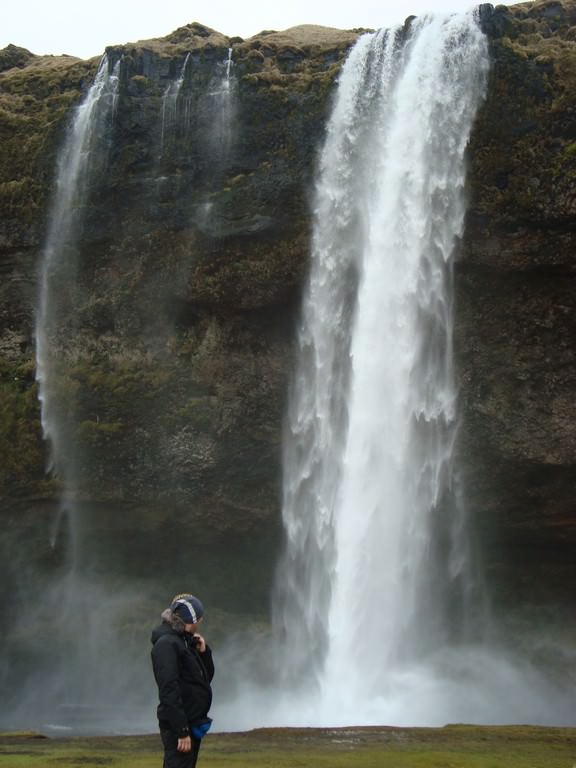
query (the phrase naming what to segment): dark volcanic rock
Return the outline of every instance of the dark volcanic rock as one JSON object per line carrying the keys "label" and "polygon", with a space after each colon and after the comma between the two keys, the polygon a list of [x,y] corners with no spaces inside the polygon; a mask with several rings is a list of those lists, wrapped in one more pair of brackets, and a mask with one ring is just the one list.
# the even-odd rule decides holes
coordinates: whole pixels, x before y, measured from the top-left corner
{"label": "dark volcanic rock", "polygon": [[[146,578],[151,565],[158,578],[194,580],[195,588],[222,607],[231,600],[229,583],[251,595],[255,612],[266,609],[279,529],[281,431],[296,316],[308,252],[309,226],[308,195],[337,70],[357,34],[309,26],[235,42],[198,24],[187,25],[164,39],[107,49],[111,70],[118,64],[119,89],[111,135],[101,142],[101,156],[91,172],[74,284],[62,285],[70,309],[59,334],[63,369],[59,398],[78,472],[77,493],[94,568]],[[44,474],[46,448],[41,439],[33,369],[33,329],[37,266],[41,260],[57,151],[65,137],[72,110],[92,82],[98,63],[47,57],[6,73],[0,81],[0,265],[4,278],[1,290],[0,346],[6,369],[2,394],[5,416],[0,428],[0,446],[4,451],[3,478],[4,515],[34,529],[34,541],[46,541],[60,486]],[[225,115],[221,92],[230,47],[233,54]],[[177,102],[168,98],[179,76],[182,80]],[[121,520],[121,545],[109,543],[119,535],[114,520]],[[45,568],[37,545],[37,568]]]}
{"label": "dark volcanic rock", "polygon": [[498,9],[485,15],[485,28],[491,33],[492,67],[487,99],[481,111],[470,147],[471,202],[464,241],[456,268],[457,300],[457,340],[463,410],[462,446],[473,513],[488,541],[486,556],[499,599],[510,605],[546,604],[551,594],[567,615],[574,609],[569,587],[575,577],[576,516],[574,506],[574,463],[576,455],[575,277],[576,225],[576,107],[573,96],[576,72],[576,3],[538,2]]}

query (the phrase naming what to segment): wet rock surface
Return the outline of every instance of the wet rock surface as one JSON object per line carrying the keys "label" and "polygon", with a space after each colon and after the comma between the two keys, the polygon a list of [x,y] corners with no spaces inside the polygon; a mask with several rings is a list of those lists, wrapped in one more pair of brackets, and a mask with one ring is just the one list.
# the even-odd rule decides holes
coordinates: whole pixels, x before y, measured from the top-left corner
{"label": "wet rock surface", "polygon": [[487,98],[478,120],[470,148],[470,204],[466,231],[456,266],[457,310],[456,339],[463,415],[461,446],[474,516],[490,543],[485,549],[489,574],[500,600],[507,604],[547,604],[547,590],[569,615],[573,607],[567,584],[574,580],[572,551],[576,540],[573,490],[576,449],[575,284],[575,173],[573,145],[576,128],[576,113],[572,94],[576,62],[574,45],[576,4],[536,2],[494,9],[487,19],[493,61]]}

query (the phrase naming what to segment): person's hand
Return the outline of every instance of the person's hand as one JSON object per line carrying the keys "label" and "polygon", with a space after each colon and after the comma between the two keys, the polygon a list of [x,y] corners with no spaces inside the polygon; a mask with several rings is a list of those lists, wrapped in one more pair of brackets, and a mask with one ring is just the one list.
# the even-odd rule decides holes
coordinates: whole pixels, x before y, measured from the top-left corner
{"label": "person's hand", "polygon": [[178,738],[177,751],[182,752],[190,752],[192,748],[192,741],[190,736],[186,736],[188,737]]}
{"label": "person's hand", "polygon": [[197,633],[196,632],[193,636],[193,637],[195,641],[197,650],[201,653],[204,653],[206,649],[206,643],[204,637]]}

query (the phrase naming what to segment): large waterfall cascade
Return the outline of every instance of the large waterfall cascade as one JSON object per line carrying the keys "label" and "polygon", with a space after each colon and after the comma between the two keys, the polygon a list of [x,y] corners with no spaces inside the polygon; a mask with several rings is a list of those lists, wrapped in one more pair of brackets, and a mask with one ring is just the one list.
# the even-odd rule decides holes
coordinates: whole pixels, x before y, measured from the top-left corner
{"label": "large waterfall cascade", "polygon": [[286,431],[284,509],[287,549],[278,574],[276,625],[286,649],[287,679],[299,679],[301,670],[316,691],[325,717],[366,717],[366,704],[374,705],[373,717],[388,713],[386,698],[415,667],[457,641],[470,641],[474,615],[484,602],[471,553],[454,456],[457,419],[452,342],[453,307],[451,276],[453,253],[463,230],[465,207],[465,152],[474,118],[484,93],[488,67],[487,44],[472,14],[418,19],[407,29],[398,28],[361,37],[343,68],[321,158],[316,191],[311,271],[299,340],[299,360],[293,384]]}
{"label": "large waterfall cascade", "polygon": [[458,409],[453,348],[453,259],[463,232],[466,200],[466,150],[475,116],[485,93],[489,63],[487,43],[473,14],[417,18],[408,26],[361,36],[342,69],[317,173],[310,272],[299,335],[299,357],[292,384],[285,434],[283,516],[287,543],[277,574],[273,614],[283,705],[266,720],[297,725],[395,724],[436,726],[448,722],[569,722],[570,698],[523,659],[510,652],[491,625],[489,606],[458,469],[457,452]]}

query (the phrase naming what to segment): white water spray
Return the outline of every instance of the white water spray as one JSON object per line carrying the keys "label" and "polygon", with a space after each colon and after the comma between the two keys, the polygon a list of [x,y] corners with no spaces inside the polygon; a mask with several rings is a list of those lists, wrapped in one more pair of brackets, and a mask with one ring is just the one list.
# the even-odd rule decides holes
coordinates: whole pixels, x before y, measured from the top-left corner
{"label": "white water spray", "polygon": [[378,702],[397,689],[399,678],[455,642],[469,639],[471,597],[478,598],[453,460],[456,417],[452,343],[451,259],[464,222],[465,151],[474,117],[484,93],[488,63],[486,42],[472,15],[416,19],[409,31],[398,29],[361,37],[344,66],[321,160],[317,186],[311,274],[299,342],[300,356],[291,399],[286,438],[284,517],[288,548],[279,574],[276,622],[285,638],[287,679],[304,678],[319,694],[321,718],[356,723]]}

